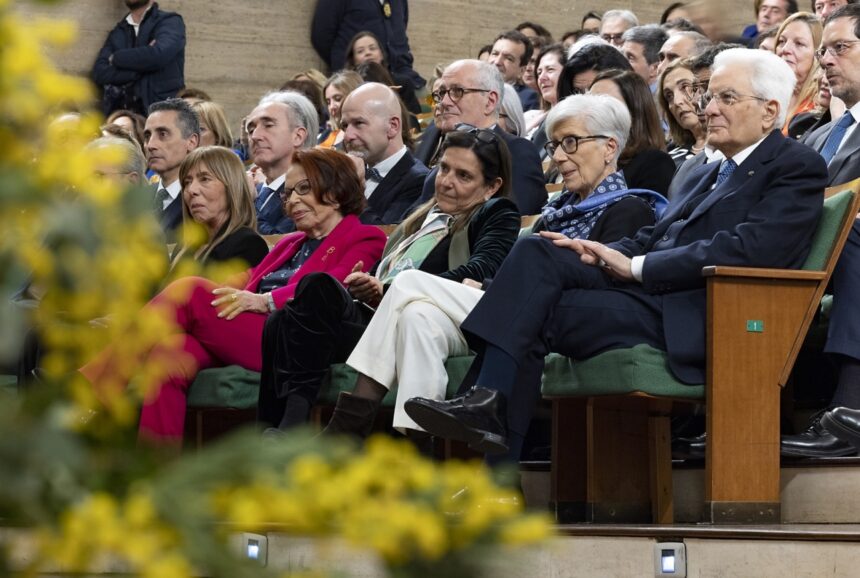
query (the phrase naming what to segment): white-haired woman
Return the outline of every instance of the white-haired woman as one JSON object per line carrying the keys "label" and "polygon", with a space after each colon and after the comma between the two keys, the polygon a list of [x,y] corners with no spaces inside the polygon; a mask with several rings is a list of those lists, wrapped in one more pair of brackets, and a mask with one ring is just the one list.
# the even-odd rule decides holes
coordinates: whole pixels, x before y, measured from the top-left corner
{"label": "white-haired woman", "polygon": [[[460,284],[417,271],[404,271],[397,276],[347,363],[360,373],[353,393],[343,393],[326,433],[348,433],[363,437],[369,433],[381,400],[392,386],[398,386],[393,425],[421,444],[426,443],[427,435],[404,411],[404,401],[417,396],[433,399],[444,399],[448,379],[443,363],[449,355],[461,355],[469,350],[459,326],[484,294],[479,284],[467,279]],[[641,227],[653,224],[667,203],[663,197],[651,191],[627,189],[623,176],[617,169],[618,156],[625,145],[631,122],[627,108],[614,98],[601,95],[574,95],[556,105],[547,115],[548,153],[558,165],[566,188],[557,200],[545,207],[536,229],[550,231],[570,237],[609,242],[634,234]],[[379,355],[380,351],[396,351],[395,355]]]}

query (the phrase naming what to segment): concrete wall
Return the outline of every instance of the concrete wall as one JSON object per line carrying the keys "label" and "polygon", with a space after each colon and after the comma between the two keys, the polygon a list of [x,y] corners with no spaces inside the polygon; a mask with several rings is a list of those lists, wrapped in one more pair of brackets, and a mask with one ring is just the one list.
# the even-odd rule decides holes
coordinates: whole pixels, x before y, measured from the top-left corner
{"label": "concrete wall", "polygon": [[[278,86],[294,74],[309,67],[322,67],[322,62],[310,46],[309,31],[315,0],[160,0],[161,8],[181,12],[189,32],[186,53],[186,81],[188,85],[203,88],[225,107],[234,126],[252,107],[260,95]],[[646,0],[609,2],[596,0],[585,2],[574,0],[411,0],[409,34],[417,69],[428,79],[435,65],[474,54],[501,30],[511,28],[524,19],[543,23],[556,35],[578,27],[582,14],[591,9],[634,8],[642,22],[656,21],[669,1]],[[56,56],[65,71],[87,75],[107,33],[126,12],[122,0],[69,0],[55,4],[44,4],[26,0],[16,0],[17,9],[28,18],[40,15],[56,15],[75,20],[79,26],[79,41],[73,49]],[[728,15],[729,30],[739,31],[742,24],[752,21],[752,0],[707,0],[718,5],[722,15]]]}

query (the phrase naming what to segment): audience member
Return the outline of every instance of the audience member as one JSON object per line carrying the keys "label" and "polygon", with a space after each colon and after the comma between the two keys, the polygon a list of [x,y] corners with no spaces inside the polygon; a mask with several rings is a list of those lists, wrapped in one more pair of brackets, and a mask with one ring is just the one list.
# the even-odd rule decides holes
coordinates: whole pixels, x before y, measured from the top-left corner
{"label": "audience member", "polygon": [[[856,340],[859,316],[857,296],[860,291],[860,220],[855,220],[831,279],[833,300],[824,352],[832,357],[837,367],[837,386],[829,405],[811,418],[809,428],[800,434],[782,437],[782,455],[810,457],[824,457],[852,455],[860,448],[860,364]],[[832,95],[843,100],[848,109],[842,116],[816,131],[805,141],[824,157],[828,165],[828,185],[832,186],[849,182],[860,177],[860,133],[856,129],[860,111],[860,19],[860,4],[852,4],[835,9],[825,22],[818,58],[827,76]]]}
{"label": "audience member", "polygon": [[359,32],[369,31],[379,40],[381,48],[386,55],[389,69],[399,82],[408,82],[414,92],[424,87],[426,82],[413,68],[413,58],[406,33],[409,14],[408,0],[381,3],[377,0],[317,0],[311,27],[311,43],[318,54],[326,63],[331,71],[338,71],[345,68],[348,44]]}
{"label": "audience member", "polygon": [[492,51],[487,62],[495,66],[500,72],[505,83],[510,84],[517,90],[524,110],[531,110],[538,107],[538,97],[536,91],[524,84],[521,79],[522,73],[532,56],[533,48],[527,37],[518,31],[509,31],[501,34],[494,40]]}
{"label": "audience member", "polygon": [[328,117],[326,103],[323,94],[323,87],[326,79],[323,79],[323,84],[319,85],[308,77],[303,78],[294,78],[284,83],[279,89],[281,91],[290,91],[297,92],[305,96],[311,102],[318,114],[319,124],[321,134],[324,129],[325,124]]}
{"label": "audience member", "polygon": [[322,91],[327,80],[326,76],[316,68],[310,68],[293,76],[292,80],[300,81],[305,80],[314,82],[319,88]]}
{"label": "audience member", "polygon": [[[519,216],[510,198],[510,153],[497,133],[483,129],[454,131],[446,136],[439,171],[434,180],[435,195],[393,232],[375,275],[357,273],[347,278],[345,290],[328,275],[317,275],[309,278],[298,290],[294,301],[267,324],[264,336],[266,368],[273,367],[276,371],[262,376],[259,412],[263,422],[283,428],[305,422],[322,380],[333,360],[346,358],[375,314],[365,304],[378,308],[386,290],[406,270],[424,271],[459,284],[467,279],[479,281],[492,277],[515,242],[519,229]],[[364,408],[360,398],[344,395],[339,398],[329,433],[336,433],[337,422]],[[394,348],[376,351],[378,357],[395,355]]]}
{"label": "audience member", "polygon": [[409,77],[399,77],[389,68],[387,56],[379,40],[371,31],[361,31],[351,40],[347,50],[347,65],[351,68],[357,70],[366,82],[384,82],[379,79],[369,79],[362,72],[358,71],[360,65],[371,63],[381,66],[392,79],[387,85],[397,90],[401,98],[410,112],[417,115],[422,112],[411,81]]}
{"label": "audience member", "polygon": [[758,49],[774,52],[776,51],[776,35],[780,25],[778,25],[760,32],[755,38],[752,47]]}
{"label": "audience member", "polygon": [[835,118],[840,118],[846,110],[845,104],[840,98],[832,97],[826,75],[821,69],[818,80],[818,91],[814,98],[815,107],[812,111],[796,115],[789,128],[789,136],[807,144],[807,137],[811,136],[817,129],[829,123]]}
{"label": "audience member", "polygon": [[343,103],[341,110],[341,124],[344,135],[345,149],[349,154],[363,158],[366,165],[364,192],[368,202],[367,207],[361,215],[361,221],[368,224],[390,224],[399,223],[408,209],[420,195],[429,169],[412,155],[404,144],[401,129],[403,124],[401,102],[391,88],[377,83],[367,83],[353,90]]}
{"label": "audience member", "polygon": [[198,146],[200,137],[199,122],[197,115],[185,101],[177,98],[171,99],[151,104],[144,128],[144,139],[148,168],[154,171],[158,177],[157,187],[154,199],[154,210],[161,226],[169,242],[173,241],[177,227],[182,223],[182,202],[180,196],[182,186],[179,177],[179,167],[187,155]]}
{"label": "audience member", "polygon": [[658,74],[659,56],[661,48],[668,39],[666,32],[658,25],[651,24],[649,25],[637,26],[629,29],[623,34],[621,50],[633,69],[646,83],[654,94],[656,90],[656,82]]}
{"label": "audience member", "polygon": [[856,0],[811,0],[812,11],[823,21],[824,21],[831,12],[840,7],[848,4],[852,4],[856,2]]}
{"label": "audience member", "polygon": [[712,45],[711,41],[704,35],[694,32],[680,32],[670,35],[659,50],[658,57],[659,62],[658,69],[658,74],[662,73],[666,66],[674,62],[679,59],[693,57],[701,53]]}
{"label": "audience member", "polygon": [[786,61],[795,73],[797,81],[788,112],[786,123],[783,128],[783,134],[788,136],[788,123],[798,114],[810,111],[814,108],[813,96],[818,92],[817,79],[820,68],[815,55],[816,48],[820,45],[822,33],[822,27],[818,18],[809,13],[801,12],[792,15],[781,24],[776,36],[776,54],[781,58]]}
{"label": "audience member", "polygon": [[558,101],[558,81],[561,74],[565,58],[563,45],[559,44],[554,44],[544,48],[538,56],[537,77],[541,100],[541,106],[539,110],[525,112],[526,130],[526,135],[541,151],[547,139],[544,122],[547,113]]}
{"label": "audience member", "polygon": [[118,109],[126,109],[144,115],[152,104],[175,96],[184,85],[184,69],[186,36],[183,18],[178,14],[161,10],[153,0],[124,0],[130,12],[113,28],[97,56],[92,73],[94,82],[102,89],[102,112],[106,115]]}
{"label": "audience member", "polygon": [[634,71],[608,70],[597,75],[589,91],[593,94],[604,94],[614,97],[625,104],[632,117],[632,122],[628,141],[618,160],[618,167],[622,170],[626,182],[631,188],[652,190],[662,195],[666,195],[676,168],[674,161],[665,151],[665,138],[653,96],[644,81]]}
{"label": "audience member", "polygon": [[233,137],[223,107],[216,103],[209,101],[199,101],[191,105],[198,117],[200,128],[200,139],[199,146],[216,146],[230,148],[233,146]]}
{"label": "audience member", "polygon": [[619,48],[623,45],[623,35],[628,29],[639,26],[639,22],[634,13],[628,10],[609,10],[603,14],[600,27],[600,36],[607,42]]}
{"label": "audience member", "polygon": [[756,14],[756,23],[747,27],[743,30],[742,37],[749,39],[755,38],[758,34],[767,29],[780,24],[790,15],[798,11],[797,0],[755,0],[754,7]]}
{"label": "audience member", "polygon": [[581,21],[581,31],[586,34],[590,34],[599,35],[602,22],[602,15],[598,12],[593,10],[586,12]]}
{"label": "audience member", "polygon": [[662,25],[677,19],[685,19],[689,20],[689,14],[686,9],[686,4],[682,2],[674,2],[667,7],[661,15],[660,24]]}
{"label": "audience member", "polygon": [[356,71],[346,70],[334,73],[327,81],[324,87],[324,96],[329,115],[329,131],[321,134],[319,140],[319,147],[324,148],[337,148],[342,149],[342,140],[343,136],[340,130],[340,108],[342,102],[350,92],[362,84],[364,80]]}
{"label": "audience member", "polygon": [[544,26],[533,22],[525,21],[516,26],[515,30],[520,32],[526,36],[529,40],[534,45],[536,39],[542,39],[539,41],[545,44],[554,42],[552,35]]}
{"label": "audience member", "polygon": [[137,113],[123,109],[119,109],[110,114],[105,121],[105,125],[116,125],[122,127],[128,134],[132,136],[142,149],[144,145],[144,138],[143,136],[146,117]]}
{"label": "audience member", "polygon": [[561,43],[564,49],[566,50],[575,43],[578,39],[586,34],[585,32],[580,30],[581,31],[569,31],[564,33],[561,38]]}
{"label": "audience member", "polygon": [[255,202],[258,232],[265,235],[286,233],[295,230],[294,222],[284,212],[279,196],[283,193],[286,174],[290,167],[295,151],[310,148],[315,144],[318,128],[316,112],[308,99],[296,92],[276,92],[265,95],[247,118],[246,125],[249,135],[251,156],[265,178],[265,183],[260,186]]}
{"label": "audience member", "polygon": [[[449,356],[467,354],[470,348],[458,326],[483,296],[480,283],[458,283],[419,271],[408,271],[396,277],[364,334],[346,362],[360,373],[353,394],[341,394],[337,410],[326,431],[330,433],[349,433],[363,438],[369,432],[381,400],[396,383],[397,387],[393,426],[414,439],[428,436],[403,410],[404,402],[417,395],[434,400],[444,400],[448,378],[444,364]],[[633,235],[640,227],[654,224],[656,212],[664,209],[666,201],[654,193],[628,191],[615,164],[630,124],[629,114],[620,103],[606,96],[578,95],[565,100],[550,112],[548,126],[553,138],[548,147],[553,149],[552,157],[563,167],[566,189],[564,194],[545,207],[537,228],[570,238],[586,238],[606,243]],[[373,351],[394,351],[395,355],[375,356]],[[575,135],[607,135],[589,137]]]}
{"label": "audience member", "polygon": [[184,87],[177,93],[176,97],[186,101],[188,104],[193,105],[199,102],[211,102],[212,99],[208,93],[201,89],[193,87]]}
{"label": "audience member", "polygon": [[[478,128],[491,129],[502,138],[517,161],[512,173],[512,195],[521,213],[525,215],[538,213],[547,199],[540,158],[534,146],[527,140],[507,133],[498,126],[498,114],[504,87],[504,82],[496,67],[476,60],[459,60],[449,65],[445,70],[439,87],[432,95],[441,110],[436,125],[443,135],[453,130],[462,123]],[[438,165],[428,175],[420,201],[424,203],[433,198],[435,177],[438,170]]]}
{"label": "audience member", "polygon": [[800,268],[806,258],[821,211],[826,177],[826,165],[814,151],[779,134],[794,84],[793,72],[778,56],[739,48],[717,55],[709,90],[705,95],[709,141],[723,152],[727,160],[700,168],[688,178],[684,200],[673,204],[654,227],[644,227],[635,236],[610,245],[549,235],[525,238],[517,243],[484,296],[461,325],[471,347],[479,353],[476,385],[464,395],[445,402],[416,398],[405,402],[405,413],[430,434],[464,441],[479,451],[506,454],[507,460],[516,460],[539,392],[544,357],[550,350],[581,360],[610,349],[645,344],[667,352],[670,371],[683,383],[704,384],[706,291],[701,267],[712,264],[760,267]]}
{"label": "audience member", "polygon": [[172,269],[183,259],[192,258],[202,264],[240,260],[244,269],[258,265],[268,253],[268,246],[256,231],[256,218],[252,192],[241,161],[230,149],[219,146],[203,146],[191,152],[183,161],[179,169],[179,179],[182,185],[182,216],[184,224],[197,223],[204,228],[206,235],[202,243],[189,227],[185,229],[186,235],[174,255]]}
{"label": "audience member", "polygon": [[580,47],[576,43],[571,49],[558,80],[558,102],[573,94],[579,94],[587,92],[599,72],[613,69],[624,70],[632,70],[630,63],[619,50],[598,38],[579,41],[584,44]]}
{"label": "audience member", "polygon": [[525,137],[525,124],[524,115],[518,93],[510,84],[504,84],[504,94],[499,109],[499,126],[508,133],[517,136]]}
{"label": "audience member", "polygon": [[661,25],[661,28],[670,36],[679,32],[695,32],[704,36],[704,31],[695,23],[685,18],[676,18],[678,19],[671,20]]}
{"label": "audience member", "polygon": [[[533,50],[529,60],[523,71],[521,79],[523,84],[533,90],[539,95],[536,76],[537,60],[538,56],[542,50],[547,44],[543,37],[537,37],[533,40],[531,40]],[[537,101],[540,105],[540,100]]]}
{"label": "audience member", "polygon": [[678,169],[688,159],[704,151],[706,136],[706,124],[701,122],[691,98],[693,84],[697,81],[692,69],[690,60],[679,60],[669,65],[660,76],[658,84],[658,101],[668,124],[671,140],[668,145],[668,153],[673,159]]}
{"label": "audience member", "polygon": [[477,59],[483,62],[488,62],[489,58],[492,51],[492,44],[488,44],[483,46],[482,46],[478,53]]}

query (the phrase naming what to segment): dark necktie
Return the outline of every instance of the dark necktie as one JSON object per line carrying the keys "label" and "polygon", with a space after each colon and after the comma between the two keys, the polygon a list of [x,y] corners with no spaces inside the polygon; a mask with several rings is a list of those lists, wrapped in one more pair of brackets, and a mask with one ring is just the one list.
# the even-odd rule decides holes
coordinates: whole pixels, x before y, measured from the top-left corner
{"label": "dark necktie", "polygon": [[155,210],[157,214],[161,214],[165,211],[164,203],[170,196],[166,188],[160,186],[157,191],[154,198],[153,205]]}
{"label": "dark necktie", "polygon": [[365,180],[367,181],[372,180],[378,183],[381,182],[382,178],[381,175],[377,169],[369,167],[367,167],[365,173]]}
{"label": "dark necktie", "polygon": [[262,209],[265,204],[266,204],[268,197],[275,191],[267,186],[262,186],[258,195],[255,201],[255,208],[258,214]]}
{"label": "dark necktie", "polygon": [[738,165],[734,160],[730,159],[726,159],[722,164],[719,170],[715,184],[715,188],[720,186],[724,182],[733,174],[736,169]]}
{"label": "dark necktie", "polygon": [[820,155],[824,158],[825,162],[829,164],[835,155],[843,139],[848,128],[854,123],[854,118],[848,110],[839,120],[831,131],[822,149]]}

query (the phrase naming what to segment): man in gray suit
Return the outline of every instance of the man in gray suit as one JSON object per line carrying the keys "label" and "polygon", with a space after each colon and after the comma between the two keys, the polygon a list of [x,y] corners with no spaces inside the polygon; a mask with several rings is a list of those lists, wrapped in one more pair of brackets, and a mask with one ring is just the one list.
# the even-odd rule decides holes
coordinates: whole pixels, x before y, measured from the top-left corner
{"label": "man in gray suit", "polygon": [[[831,279],[833,300],[825,352],[831,355],[838,365],[837,388],[826,412],[816,414],[807,430],[798,435],[782,437],[782,455],[810,457],[827,457],[851,455],[860,447],[860,336],[860,301],[856,298],[860,290],[860,220],[856,220]],[[828,186],[843,184],[860,177],[860,131],[857,126],[860,115],[860,4],[842,6],[826,18],[821,44],[817,53],[819,61],[827,76],[833,96],[841,98],[848,107],[844,115],[817,129],[805,142],[819,152],[828,164]]]}

